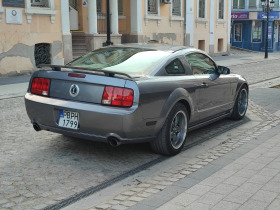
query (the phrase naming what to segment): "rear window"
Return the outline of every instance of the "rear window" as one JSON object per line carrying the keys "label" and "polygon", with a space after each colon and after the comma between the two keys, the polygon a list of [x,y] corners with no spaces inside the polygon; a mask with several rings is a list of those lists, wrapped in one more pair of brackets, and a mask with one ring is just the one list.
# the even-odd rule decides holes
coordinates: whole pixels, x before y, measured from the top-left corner
{"label": "rear window", "polygon": [[102,48],[91,52],[87,54],[68,64],[69,65],[75,67],[80,67],[96,69],[100,69],[121,72],[133,75],[147,75],[153,71],[155,66],[167,57],[171,52],[160,51],[150,50],[135,48],[117,48]]}

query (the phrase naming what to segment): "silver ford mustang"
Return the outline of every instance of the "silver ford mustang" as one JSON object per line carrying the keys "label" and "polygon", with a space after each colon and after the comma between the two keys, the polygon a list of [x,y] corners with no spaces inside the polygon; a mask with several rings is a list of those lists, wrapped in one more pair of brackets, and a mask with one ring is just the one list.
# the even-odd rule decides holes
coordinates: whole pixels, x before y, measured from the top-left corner
{"label": "silver ford mustang", "polygon": [[65,66],[48,65],[48,70],[39,70],[33,73],[25,98],[26,111],[36,131],[45,130],[94,141],[107,142],[113,146],[117,146],[122,143],[150,142],[151,147],[155,152],[167,155],[174,155],[180,152],[187,139],[187,132],[226,117],[238,120],[242,119],[246,113],[248,102],[248,83],[241,75],[230,74],[230,70],[226,67],[219,66],[204,52],[196,49],[177,46],[154,44],[130,44],[111,46],[93,51],[71,62]]}

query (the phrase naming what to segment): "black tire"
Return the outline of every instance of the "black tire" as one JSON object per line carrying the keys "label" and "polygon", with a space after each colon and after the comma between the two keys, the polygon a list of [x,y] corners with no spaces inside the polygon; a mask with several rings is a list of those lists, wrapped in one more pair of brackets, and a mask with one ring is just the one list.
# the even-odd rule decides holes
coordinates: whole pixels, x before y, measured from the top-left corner
{"label": "black tire", "polygon": [[188,113],[186,107],[181,103],[177,103],[172,109],[167,118],[165,122],[156,139],[150,143],[151,147],[154,152],[166,155],[170,155],[169,156],[178,154],[182,149],[183,148],[186,141],[187,132],[188,126]]}
{"label": "black tire", "polygon": [[245,86],[243,86],[240,90],[236,99],[231,116],[231,119],[236,120],[241,120],[245,115],[247,110],[248,104],[248,88]]}

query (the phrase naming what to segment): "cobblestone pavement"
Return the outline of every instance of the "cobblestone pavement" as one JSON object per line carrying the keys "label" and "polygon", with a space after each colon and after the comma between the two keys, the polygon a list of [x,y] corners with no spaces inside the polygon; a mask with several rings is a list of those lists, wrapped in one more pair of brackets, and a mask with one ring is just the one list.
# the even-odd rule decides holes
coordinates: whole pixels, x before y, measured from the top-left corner
{"label": "cobblestone pavement", "polygon": [[[0,147],[1,160],[0,165],[0,209],[42,209],[86,190],[91,187],[96,186],[133,169],[143,164],[159,158],[159,156],[151,152],[147,144],[135,145],[123,145],[117,148],[112,148],[105,144],[87,142],[44,131],[35,132],[32,127],[25,111],[23,97],[0,100],[0,122],[1,126]],[[249,103],[250,112],[260,116],[262,123],[251,130],[245,132],[241,130],[236,132],[236,138],[229,138],[222,144],[197,157],[179,165],[173,169],[174,173],[167,172],[161,176],[153,178],[123,193],[118,198],[114,197],[107,202],[101,204],[116,208],[126,208],[161,190],[167,186],[177,181],[223,155],[227,152],[241,145],[271,128],[279,122],[277,118],[253,103]],[[231,68],[233,72],[237,73],[241,72],[252,83],[280,76],[276,68],[280,61],[270,61],[270,63],[260,64],[250,64]],[[186,147],[192,143],[202,141],[215,136],[246,122],[246,118],[242,122],[223,120],[210,126],[191,132],[189,136],[189,143]],[[257,76],[256,71],[263,72],[261,76]]]}
{"label": "cobblestone pavement", "polygon": [[[13,98],[11,99],[0,100],[0,121],[1,127],[0,150],[1,157],[0,168],[0,209],[10,208],[17,209],[41,209],[74,195],[113,178],[135,168],[140,165],[156,159],[160,156],[152,153],[147,144],[133,145],[123,145],[117,148],[110,147],[106,144],[94,143],[83,141],[44,131],[35,132],[25,112],[25,107],[21,105],[24,103],[23,98]],[[225,120],[193,132],[189,135],[189,144],[208,138],[224,131],[240,123],[235,121]]]}

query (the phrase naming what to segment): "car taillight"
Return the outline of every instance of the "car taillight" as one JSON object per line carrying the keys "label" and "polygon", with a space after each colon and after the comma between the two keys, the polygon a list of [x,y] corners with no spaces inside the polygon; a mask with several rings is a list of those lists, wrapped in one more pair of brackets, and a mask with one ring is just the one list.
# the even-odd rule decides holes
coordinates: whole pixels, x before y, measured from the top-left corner
{"label": "car taillight", "polygon": [[134,93],[132,89],[117,87],[109,86],[105,86],[101,103],[104,105],[116,106],[123,107],[130,107],[133,105]]}
{"label": "car taillight", "polygon": [[34,78],[32,82],[31,89],[31,93],[39,95],[48,96],[49,96],[50,79],[42,78]]}

